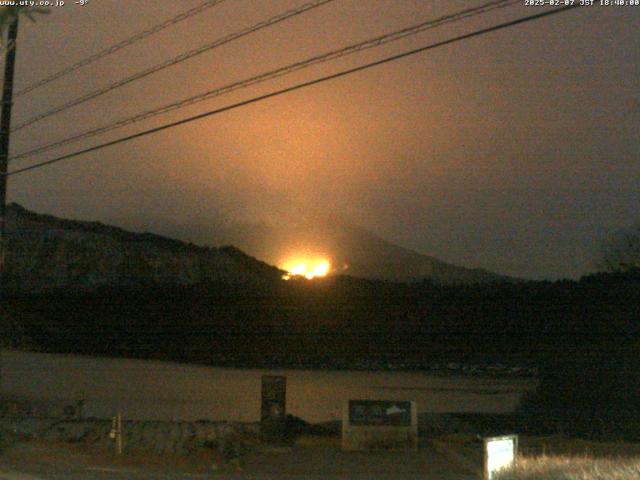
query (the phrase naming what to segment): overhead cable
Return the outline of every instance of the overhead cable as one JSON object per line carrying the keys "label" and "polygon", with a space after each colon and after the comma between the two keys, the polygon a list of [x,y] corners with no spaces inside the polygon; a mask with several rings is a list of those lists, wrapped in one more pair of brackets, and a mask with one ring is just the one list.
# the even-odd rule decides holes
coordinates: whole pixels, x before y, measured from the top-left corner
{"label": "overhead cable", "polygon": [[203,3],[191,9],[187,10],[148,29],[140,32],[130,37],[85,58],[70,66],[56,72],[14,93],[14,97],[18,97],[63,77],[75,71],[114,53],[180,22],[199,14],[210,8],[214,7],[227,0],[208,0]]}
{"label": "overhead cable", "polygon": [[482,14],[519,3],[521,0],[494,0],[480,6],[466,9],[458,12],[433,19],[360,42],[297,62],[239,81],[220,87],[144,112],[74,135],[70,137],[37,147],[34,149],[17,154],[9,159],[15,160],[32,156],[56,148],[142,121],[163,114],[242,89],[290,74],[309,67],[405,38],[442,25],[459,21],[473,16]]}
{"label": "overhead cable", "polygon": [[215,115],[305,88],[332,80],[420,53],[440,47],[525,23],[565,12],[580,7],[578,3],[523,17],[441,41],[362,65],[318,78],[232,104],[160,126],[67,154],[48,160],[10,171],[7,176],[14,175],[37,169],[75,157],[129,141]]}
{"label": "overhead cable", "polygon": [[335,0],[316,0],[279,14],[249,27],[222,37],[206,44],[122,79],[118,81],[72,100],[64,104],[39,114],[16,126],[12,131],[16,131],[29,126],[39,121],[101,96],[116,89],[141,79],[194,57],[260,30],[274,25],[295,16],[299,15]]}

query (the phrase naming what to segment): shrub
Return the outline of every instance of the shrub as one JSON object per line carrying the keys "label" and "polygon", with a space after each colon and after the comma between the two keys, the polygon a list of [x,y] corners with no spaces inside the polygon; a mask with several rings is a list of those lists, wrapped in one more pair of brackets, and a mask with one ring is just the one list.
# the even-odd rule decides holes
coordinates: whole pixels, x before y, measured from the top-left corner
{"label": "shrub", "polygon": [[496,480],[637,480],[640,476],[640,459],[597,459],[590,457],[554,457],[523,458],[519,461],[517,467],[501,472],[496,476]]}

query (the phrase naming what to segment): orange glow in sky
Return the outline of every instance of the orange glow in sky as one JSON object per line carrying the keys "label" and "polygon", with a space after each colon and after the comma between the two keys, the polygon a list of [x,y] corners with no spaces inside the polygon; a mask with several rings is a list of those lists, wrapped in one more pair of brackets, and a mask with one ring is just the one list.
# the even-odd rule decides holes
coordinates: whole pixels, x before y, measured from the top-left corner
{"label": "orange glow in sky", "polygon": [[331,264],[329,260],[325,259],[292,259],[287,261],[281,266],[287,273],[283,277],[284,280],[288,280],[294,277],[303,277],[309,280],[320,277],[325,277],[331,272]]}

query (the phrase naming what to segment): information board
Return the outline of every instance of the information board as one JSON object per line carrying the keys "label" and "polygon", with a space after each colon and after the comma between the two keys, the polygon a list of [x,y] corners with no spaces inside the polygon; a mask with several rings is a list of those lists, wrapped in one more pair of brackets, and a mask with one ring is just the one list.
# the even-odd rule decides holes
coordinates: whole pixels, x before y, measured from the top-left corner
{"label": "information board", "polygon": [[349,424],[357,426],[401,426],[408,427],[412,425],[411,410],[411,402],[407,401],[390,401],[368,400],[349,400]]}

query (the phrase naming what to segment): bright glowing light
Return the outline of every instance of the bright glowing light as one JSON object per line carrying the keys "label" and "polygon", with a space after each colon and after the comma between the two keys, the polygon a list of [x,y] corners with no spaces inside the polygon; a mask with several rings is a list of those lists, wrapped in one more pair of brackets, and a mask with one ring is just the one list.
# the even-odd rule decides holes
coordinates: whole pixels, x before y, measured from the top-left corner
{"label": "bright glowing light", "polygon": [[496,437],[485,439],[485,462],[486,470],[485,475],[488,480],[492,480],[500,470],[513,466],[516,460],[517,450],[517,436],[513,435],[512,436]]}
{"label": "bright glowing light", "polygon": [[303,277],[310,280],[319,277],[325,277],[331,272],[331,265],[329,261],[324,259],[318,260],[295,260],[287,261],[282,268],[288,272],[283,277],[284,280],[288,280],[294,277]]}

